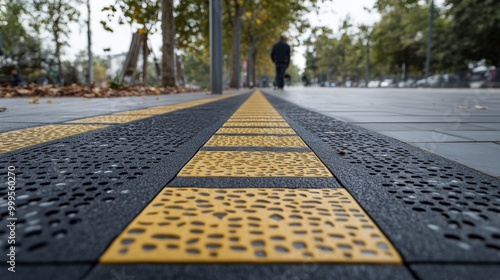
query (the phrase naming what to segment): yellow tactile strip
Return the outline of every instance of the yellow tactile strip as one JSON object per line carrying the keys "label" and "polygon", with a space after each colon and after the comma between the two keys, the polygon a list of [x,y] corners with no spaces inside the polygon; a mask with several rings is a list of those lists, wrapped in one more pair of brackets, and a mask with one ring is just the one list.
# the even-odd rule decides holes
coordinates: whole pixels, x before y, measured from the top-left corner
{"label": "yellow tactile strip", "polygon": [[329,171],[313,152],[287,152],[239,151],[199,151],[183,168],[178,175],[180,177],[333,177]]}
{"label": "yellow tactile strip", "polygon": [[69,123],[125,123],[142,119],[149,117],[153,115],[103,115],[105,116],[100,116],[81,119],[76,120],[68,122]]}
{"label": "yellow tactile strip", "polygon": [[401,259],[391,244],[345,189],[212,189],[190,188],[177,189],[165,188],[134,220],[114,241],[100,259],[100,263],[192,263],[225,262],[290,263],[307,261],[345,263],[368,263],[401,264]]}
{"label": "yellow tactile strip", "polygon": [[280,134],[284,135],[295,134],[295,131],[291,128],[250,128],[252,127],[244,128],[240,128],[222,127],[215,133],[218,134],[256,134],[260,135],[265,134],[273,134],[280,135]]}
{"label": "yellow tactile strip", "polygon": [[213,135],[205,145],[205,146],[216,147],[218,146],[223,147],[267,147],[290,148],[307,148],[307,145],[303,142],[301,138],[297,136],[225,136]]}
{"label": "yellow tactile strip", "polygon": [[289,127],[288,123],[283,121],[284,122],[228,122],[224,123],[223,127]]}
{"label": "yellow tactile strip", "polygon": [[0,153],[3,153],[35,145],[54,140],[90,131],[107,127],[107,125],[47,125],[45,126],[24,129],[1,133],[0,134]]}
{"label": "yellow tactile strip", "polygon": [[206,99],[191,101],[169,105],[163,106],[158,106],[145,109],[127,111],[123,112],[116,113],[111,115],[107,115],[75,120],[67,123],[125,123],[142,119],[150,117],[156,115],[163,114],[204,104],[235,96],[236,95],[227,95],[223,96]]}

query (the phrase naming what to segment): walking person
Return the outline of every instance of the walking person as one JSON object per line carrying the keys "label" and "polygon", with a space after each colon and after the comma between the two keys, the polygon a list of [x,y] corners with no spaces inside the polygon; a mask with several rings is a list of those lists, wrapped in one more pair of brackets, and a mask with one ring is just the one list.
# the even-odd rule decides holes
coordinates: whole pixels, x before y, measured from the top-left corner
{"label": "walking person", "polygon": [[275,65],[276,73],[274,85],[275,85],[275,88],[283,90],[284,86],[284,77],[286,70],[289,65],[290,61],[290,46],[286,42],[286,38],[281,34],[279,41],[273,45],[272,50],[270,55],[272,60]]}

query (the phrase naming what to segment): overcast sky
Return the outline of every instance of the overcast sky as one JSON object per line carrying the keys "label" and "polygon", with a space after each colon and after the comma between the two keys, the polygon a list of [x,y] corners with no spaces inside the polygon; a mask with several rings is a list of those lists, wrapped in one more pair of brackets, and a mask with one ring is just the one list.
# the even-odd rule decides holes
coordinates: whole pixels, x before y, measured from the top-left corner
{"label": "overcast sky", "polygon": [[[363,7],[372,7],[375,0],[333,0],[333,1],[323,5],[318,14],[312,13],[308,16],[310,23],[314,26],[328,26],[334,30],[338,30],[339,23],[349,14],[354,24],[372,24],[379,19],[379,14],[369,14]],[[120,26],[116,23],[111,25],[115,31],[112,33],[105,31],[101,26],[100,21],[105,19],[105,14],[101,12],[103,7],[114,2],[114,0],[90,0],[91,4],[91,21],[93,46],[92,49],[96,55],[104,55],[103,49],[110,48],[112,54],[127,52],[129,47],[132,33],[136,30],[127,25]],[[72,33],[69,39],[69,43],[70,47],[65,48],[66,58],[73,58],[80,50],[86,50],[87,44],[86,28],[75,24],[70,26]],[[161,57],[161,35],[159,31],[158,34],[151,36],[151,46],[157,57]],[[302,46],[295,50],[293,60],[302,70],[306,62],[303,56],[305,50]],[[80,6],[82,17],[87,18],[86,6]]]}

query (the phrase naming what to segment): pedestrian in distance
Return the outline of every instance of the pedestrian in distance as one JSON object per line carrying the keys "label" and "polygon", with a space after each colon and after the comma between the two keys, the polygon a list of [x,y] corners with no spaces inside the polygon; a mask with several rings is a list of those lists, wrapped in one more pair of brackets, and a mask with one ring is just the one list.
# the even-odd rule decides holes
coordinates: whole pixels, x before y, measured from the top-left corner
{"label": "pedestrian in distance", "polygon": [[26,85],[26,84],[19,73],[18,73],[16,69],[12,69],[11,71],[10,82],[11,86],[19,86]]}
{"label": "pedestrian in distance", "polygon": [[274,84],[275,85],[274,89],[283,90],[284,86],[284,78],[287,67],[288,68],[290,61],[290,46],[286,42],[286,38],[281,34],[279,41],[273,45],[272,50],[270,54],[271,59],[275,65],[276,73]]}

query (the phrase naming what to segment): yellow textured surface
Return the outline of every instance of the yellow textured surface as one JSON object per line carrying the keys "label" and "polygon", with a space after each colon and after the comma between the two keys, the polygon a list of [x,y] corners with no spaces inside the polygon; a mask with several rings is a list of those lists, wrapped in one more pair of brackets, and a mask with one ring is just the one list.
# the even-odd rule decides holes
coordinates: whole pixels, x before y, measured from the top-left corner
{"label": "yellow textured surface", "polygon": [[254,116],[251,116],[247,117],[230,117],[232,118],[228,119],[228,122],[245,122],[249,121],[254,122],[269,122],[267,121],[281,122],[285,121],[283,118],[279,117],[264,117],[258,116],[252,117]]}
{"label": "yellow textured surface", "polygon": [[103,116],[93,117],[76,120],[68,122],[69,123],[125,123],[138,120],[147,118],[151,116],[152,115],[105,115]]}
{"label": "yellow textured surface", "polygon": [[0,153],[3,153],[38,144],[86,132],[107,127],[107,125],[46,125],[46,126],[23,129],[4,133],[0,133]]}
{"label": "yellow textured surface", "polygon": [[153,108],[137,110],[127,111],[113,114],[116,115],[154,115],[167,113],[172,112],[178,110],[178,108],[161,108],[153,107]]}
{"label": "yellow textured surface", "polygon": [[236,147],[272,147],[295,148],[307,148],[307,147],[300,137],[296,136],[220,136],[214,135],[204,146],[213,146]]}
{"label": "yellow textured surface", "polygon": [[266,152],[254,151],[250,152],[236,151],[199,151],[183,168],[178,175],[180,177],[334,177],[313,152]]}
{"label": "yellow textured surface", "polygon": [[286,122],[228,122],[224,123],[223,127],[289,127],[288,123]]}
{"label": "yellow textured surface", "polygon": [[401,259],[392,245],[345,189],[207,189],[193,188],[179,189],[165,188],[134,220],[114,241],[100,259],[100,263],[206,263],[210,262],[237,263],[253,262],[262,263],[297,263],[308,261],[331,263],[360,263],[401,264]]}
{"label": "yellow textured surface", "polygon": [[276,135],[283,134],[295,134],[294,130],[290,128],[238,128],[222,127],[215,133],[220,134],[278,134]]}

